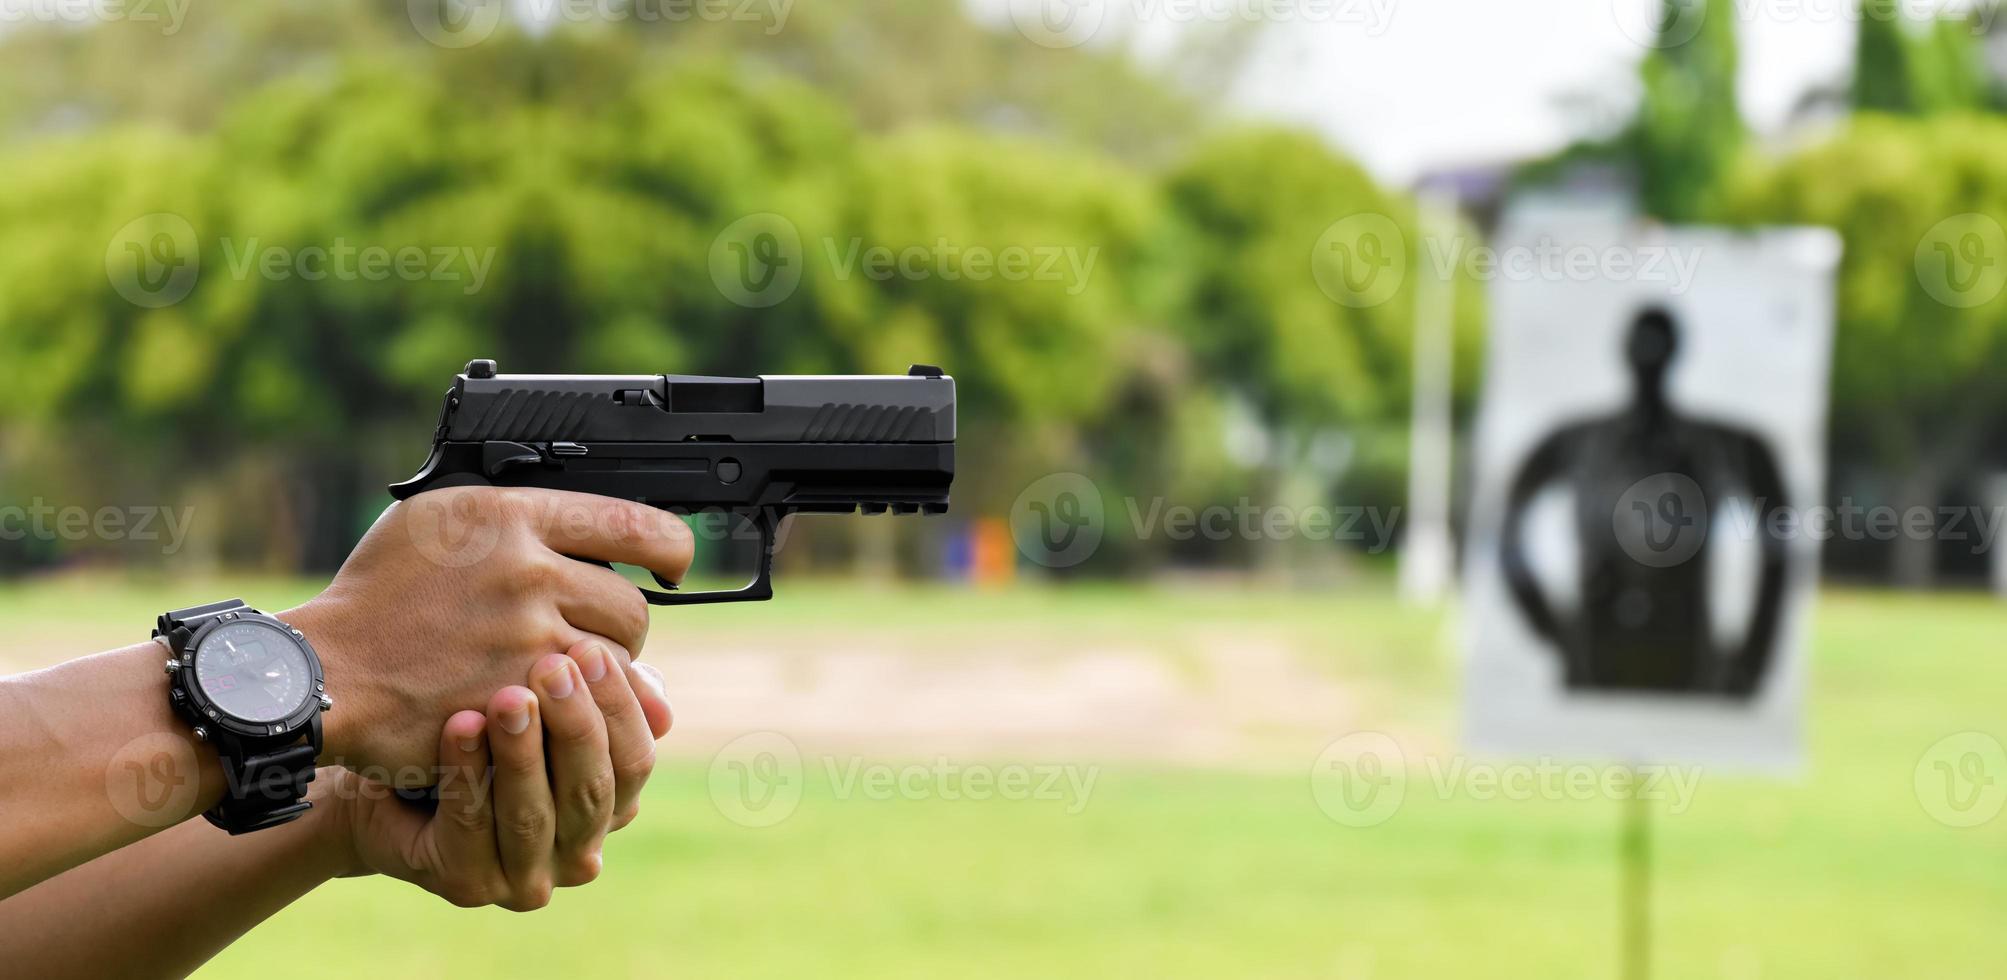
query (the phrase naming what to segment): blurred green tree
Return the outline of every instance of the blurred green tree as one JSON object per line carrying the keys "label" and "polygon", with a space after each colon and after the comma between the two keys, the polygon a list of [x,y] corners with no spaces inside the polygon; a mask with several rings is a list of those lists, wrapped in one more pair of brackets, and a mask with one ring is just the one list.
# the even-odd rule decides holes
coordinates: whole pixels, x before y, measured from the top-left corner
{"label": "blurred green tree", "polygon": [[[1405,464],[1407,418],[1410,410],[1415,294],[1425,280],[1445,280],[1457,297],[1453,331],[1460,398],[1473,390],[1483,310],[1482,292],[1461,262],[1473,240],[1465,228],[1451,229],[1447,241],[1424,236],[1408,196],[1381,188],[1362,168],[1307,134],[1254,128],[1223,133],[1204,142],[1164,180],[1182,272],[1169,320],[1201,389],[1225,394],[1179,413],[1185,425],[1208,418],[1217,434],[1233,440],[1238,467],[1185,475],[1217,496],[1231,487],[1289,504],[1326,503],[1343,483],[1372,488],[1398,487]],[[1397,506],[1400,498],[1376,495],[1353,502]],[[1366,472],[1360,461],[1383,463],[1388,472]]]}
{"label": "blurred green tree", "polygon": [[1719,206],[1719,194],[1743,142],[1744,132],[1738,99],[1738,57],[1732,4],[1707,0],[1662,0],[1660,42],[1639,66],[1644,92],[1637,116],[1624,140],[1637,168],[1641,207],[1646,214],[1671,223],[1707,221]]}
{"label": "blurred green tree", "polygon": [[[22,179],[1,193],[1,342],[20,356],[7,359],[0,413],[58,428],[96,422],[152,447],[163,461],[223,444],[277,455],[292,479],[305,562],[319,568],[343,555],[386,467],[411,465],[417,423],[452,370],[474,353],[575,370],[782,369],[828,364],[832,348],[814,326],[774,336],[741,329],[707,274],[707,253],[718,228],[792,178],[841,169],[851,138],[840,111],[788,80],[735,82],[708,68],[639,77],[587,119],[521,85],[516,99],[463,100],[439,77],[372,60],[352,60],[331,76],[279,80],[236,104],[212,129],[192,136],[128,125],[83,138],[30,144],[10,162]],[[178,236],[165,257],[193,273],[185,289],[135,297],[119,290],[132,265],[119,246],[153,245],[161,222]],[[810,201],[840,197],[827,183]]]}
{"label": "blurred green tree", "polygon": [[1901,5],[1863,4],[1857,37],[1852,103],[1857,110],[1916,115],[1985,109],[1990,101],[1991,84],[1982,55],[1979,31],[1967,17],[1939,17],[1920,22],[1907,19]]}
{"label": "blurred green tree", "polygon": [[[1090,152],[950,129],[915,129],[865,141],[840,107],[798,82],[721,63],[642,72],[588,100],[523,79],[512,99],[492,90],[471,106],[443,77],[380,59],[351,59],[335,74],[270,83],[196,135],[125,125],[88,137],[28,144],[9,161],[20,180],[1,194],[1,343],[19,354],[0,368],[0,416],[61,431],[93,423],[145,442],[161,464],[221,444],[270,456],[284,473],[306,565],[338,561],[387,469],[406,465],[441,383],[471,354],[552,370],[749,372],[898,370],[914,359],[956,365],[972,424],[1074,426],[1104,410],[1124,368],[1115,340],[1135,325],[1136,280],[1154,211],[1147,177]],[[791,226],[804,269],[799,289],[774,304],[742,304],[715,280],[714,253],[736,220],[774,214]],[[194,264],[186,295],[122,295],[123,237],[151,247],[157,221],[188,231],[170,259]],[[420,252],[418,274],[349,275],[324,264],[361,249]],[[585,57],[590,42],[556,39],[549,58]],[[881,255],[900,263],[889,274],[872,264]]]}
{"label": "blurred green tree", "polygon": [[1232,133],[1207,141],[1167,179],[1167,199],[1187,229],[1192,255],[1188,299],[1176,325],[1208,380],[1248,395],[1267,424],[1318,427],[1383,419],[1406,411],[1409,338],[1416,240],[1411,202],[1382,190],[1359,165],[1339,157],[1314,137],[1292,132],[1260,130]]}
{"label": "blurred green tree", "polygon": [[[428,41],[420,23],[453,12],[456,0],[378,0],[334,5],[301,0],[266,0],[258,4],[192,5],[180,20],[122,18],[81,30],[20,26],[7,35],[8,70],[0,73],[0,131],[32,135],[140,120],[187,130],[208,129],[246,93],[287,77],[325,73],[358,54],[448,78],[462,101],[513,100],[530,84],[556,103],[578,106],[621,93],[630,79],[667,63],[730,63],[743,73],[789,77],[808,83],[870,133],[916,124],[950,123],[1096,149],[1136,162],[1164,162],[1179,153],[1210,117],[1209,74],[1192,75],[1185,57],[1162,69],[1147,67],[1118,45],[1051,49],[1028,43],[1007,26],[980,22],[962,5],[925,0],[824,0],[811,4],[734,4],[720,16],[675,15],[666,4],[521,4],[492,31],[463,47],[441,49]],[[1214,43],[1208,57],[1230,73],[1238,46]],[[557,22],[529,28],[518,20],[532,10],[548,11]]]}
{"label": "blurred green tree", "polygon": [[1146,66],[1118,46],[1095,44],[1057,50],[1029,43],[1010,28],[1007,16],[997,25],[971,18],[969,5],[928,0],[823,0],[792,5],[783,30],[731,21],[697,19],[639,27],[633,34],[675,58],[727,56],[744,67],[796,76],[845,106],[867,132],[887,132],[915,124],[946,123],[1101,151],[1131,162],[1147,164],[1172,160],[1209,119],[1211,100],[1192,86],[1204,80]]}
{"label": "blurred green tree", "polygon": [[[1668,223],[1696,223],[1719,219],[1724,187],[1734,171],[1747,139],[1738,97],[1738,51],[1733,0],[1659,0],[1655,39],[1637,67],[1641,96],[1624,123],[1603,134],[1591,134],[1551,156],[1519,168],[1514,183],[1525,187],[1566,181],[1578,168],[1611,167],[1630,181],[1640,213]],[[1581,99],[1595,103],[1601,96],[1584,94]]]}
{"label": "blurred green tree", "polygon": [[[1856,117],[1836,138],[1774,164],[1763,165],[1739,183],[1734,213],[1748,222],[1824,225],[1838,229],[1846,246],[1840,271],[1832,419],[1835,453],[1843,460],[1865,458],[1894,481],[1889,496],[1899,508],[1936,508],[1951,480],[1970,474],[1974,456],[2007,403],[1999,378],[2007,368],[2007,239],[1996,216],[2007,213],[2007,121],[1995,116],[1947,114],[1918,119],[1869,114]],[[1897,537],[1890,574],[1900,584],[1928,585],[1935,566],[1935,538],[1905,534]]]}

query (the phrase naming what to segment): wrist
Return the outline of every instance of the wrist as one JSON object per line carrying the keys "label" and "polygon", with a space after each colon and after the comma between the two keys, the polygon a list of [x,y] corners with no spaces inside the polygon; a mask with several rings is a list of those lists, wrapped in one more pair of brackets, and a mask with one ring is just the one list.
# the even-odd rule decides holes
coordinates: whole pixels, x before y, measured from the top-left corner
{"label": "wrist", "polygon": [[355,845],[354,823],[355,812],[352,780],[358,778],[352,773],[336,767],[323,767],[318,770],[308,796],[314,807],[299,821],[302,831],[310,840],[311,861],[321,876],[328,879],[360,876],[372,873],[361,861]]}
{"label": "wrist", "polygon": [[336,602],[324,595],[275,616],[302,633],[321,661],[327,690],[335,705],[322,714],[322,750],[316,762],[355,769],[366,765],[373,755],[368,733],[372,730],[366,721],[371,697],[361,680],[363,673],[355,667],[355,646],[342,629],[345,618]]}

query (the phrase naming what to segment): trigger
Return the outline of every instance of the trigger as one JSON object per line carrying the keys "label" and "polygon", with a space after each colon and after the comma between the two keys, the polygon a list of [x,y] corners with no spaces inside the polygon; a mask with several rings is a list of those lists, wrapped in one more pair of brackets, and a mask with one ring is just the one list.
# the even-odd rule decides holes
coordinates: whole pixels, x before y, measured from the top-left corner
{"label": "trigger", "polygon": [[[651,577],[667,592],[659,592],[636,586],[637,589],[651,605],[665,605],[678,604],[678,597],[670,594],[676,592],[679,587],[677,583],[666,581],[659,574],[650,569]],[[601,567],[614,570],[613,563],[596,559],[576,559]]]}
{"label": "trigger", "polygon": [[658,592],[643,588],[638,589],[651,605],[669,605],[677,603],[677,596],[673,595],[679,588],[678,583],[665,580],[651,569],[651,578],[666,591]]}

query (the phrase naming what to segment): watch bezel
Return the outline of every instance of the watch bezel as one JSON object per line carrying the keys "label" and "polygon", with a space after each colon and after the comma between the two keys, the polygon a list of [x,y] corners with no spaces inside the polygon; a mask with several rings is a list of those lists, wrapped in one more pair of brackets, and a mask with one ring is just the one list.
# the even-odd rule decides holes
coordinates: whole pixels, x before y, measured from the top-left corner
{"label": "watch bezel", "polygon": [[[239,610],[221,614],[201,624],[176,651],[175,687],[185,693],[183,706],[193,724],[213,726],[245,738],[286,738],[303,734],[312,720],[321,711],[321,699],[325,692],[325,679],[321,661],[311,644],[299,630],[272,616],[248,610]],[[293,643],[305,655],[311,674],[311,688],[301,707],[279,720],[268,722],[251,721],[231,713],[208,696],[196,677],[195,655],[205,639],[220,629],[246,623],[258,623],[273,627]]]}

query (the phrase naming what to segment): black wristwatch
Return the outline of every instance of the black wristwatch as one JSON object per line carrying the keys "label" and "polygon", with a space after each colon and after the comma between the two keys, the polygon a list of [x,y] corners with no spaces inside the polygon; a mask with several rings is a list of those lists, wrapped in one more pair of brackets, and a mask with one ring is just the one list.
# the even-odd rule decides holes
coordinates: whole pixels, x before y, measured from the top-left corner
{"label": "black wristwatch", "polygon": [[312,807],[304,798],[322,747],[322,713],[332,707],[319,658],[300,631],[235,599],[162,614],[153,633],[172,653],[166,663],[172,708],[192,725],[195,737],[217,748],[227,784],[224,799],[203,816],[234,836],[292,821]]}

